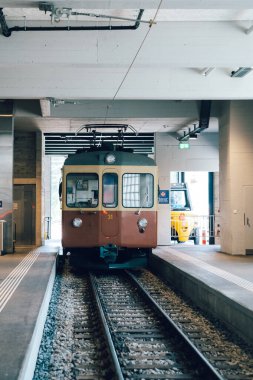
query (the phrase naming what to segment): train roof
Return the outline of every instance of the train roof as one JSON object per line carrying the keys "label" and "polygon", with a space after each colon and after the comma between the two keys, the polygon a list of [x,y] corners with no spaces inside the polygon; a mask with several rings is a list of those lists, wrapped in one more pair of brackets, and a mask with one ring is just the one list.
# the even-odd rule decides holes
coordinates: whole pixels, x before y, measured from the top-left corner
{"label": "train roof", "polygon": [[115,161],[110,165],[119,166],[125,165],[134,166],[157,166],[154,160],[144,155],[139,154],[135,154],[124,150],[119,151],[115,151],[104,149],[106,150],[102,150],[86,151],[81,151],[69,156],[65,161],[64,165],[109,165],[104,159],[110,154],[115,155]]}

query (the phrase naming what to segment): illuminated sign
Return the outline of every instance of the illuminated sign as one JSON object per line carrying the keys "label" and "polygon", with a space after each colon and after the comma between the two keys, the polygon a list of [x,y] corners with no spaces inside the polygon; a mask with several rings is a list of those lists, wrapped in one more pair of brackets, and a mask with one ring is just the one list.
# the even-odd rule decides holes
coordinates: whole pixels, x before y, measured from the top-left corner
{"label": "illuminated sign", "polygon": [[190,147],[190,146],[189,142],[185,141],[183,141],[179,143],[179,149],[189,149]]}

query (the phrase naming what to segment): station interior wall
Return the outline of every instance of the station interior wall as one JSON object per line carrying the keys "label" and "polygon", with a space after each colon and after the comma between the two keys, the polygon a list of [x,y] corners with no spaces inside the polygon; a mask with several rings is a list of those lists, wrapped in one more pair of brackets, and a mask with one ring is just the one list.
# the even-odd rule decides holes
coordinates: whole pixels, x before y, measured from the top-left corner
{"label": "station interior wall", "polygon": [[[155,144],[155,157],[159,170],[159,185],[160,189],[165,190],[170,188],[170,173],[176,171],[198,171],[219,172],[219,133],[208,133],[200,134],[197,140],[190,140],[190,149],[179,149],[179,142],[175,136],[165,133],[156,133]],[[170,204],[159,204],[158,209],[158,245],[170,245]]]}

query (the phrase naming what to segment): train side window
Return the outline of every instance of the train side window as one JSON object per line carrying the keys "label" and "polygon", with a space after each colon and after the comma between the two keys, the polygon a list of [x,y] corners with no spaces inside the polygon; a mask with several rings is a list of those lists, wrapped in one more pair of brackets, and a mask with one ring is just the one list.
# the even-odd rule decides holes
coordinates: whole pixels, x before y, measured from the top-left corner
{"label": "train side window", "polygon": [[122,199],[123,207],[129,208],[134,207],[149,208],[153,207],[154,201],[154,178],[152,174],[146,173],[127,173],[123,175]]}
{"label": "train side window", "polygon": [[102,202],[104,207],[110,207],[112,208],[117,207],[118,203],[118,178],[117,174],[113,173],[105,173],[103,176],[103,183],[102,181],[103,187],[103,191]]}
{"label": "train side window", "polygon": [[68,173],[66,180],[66,202],[68,207],[75,208],[92,208],[97,207],[98,203],[98,175],[95,173]]}

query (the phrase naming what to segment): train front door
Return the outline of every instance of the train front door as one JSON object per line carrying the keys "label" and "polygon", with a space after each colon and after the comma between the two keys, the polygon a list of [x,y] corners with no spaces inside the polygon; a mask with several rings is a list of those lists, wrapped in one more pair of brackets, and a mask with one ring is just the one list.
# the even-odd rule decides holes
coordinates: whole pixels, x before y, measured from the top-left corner
{"label": "train front door", "polygon": [[13,200],[14,222],[14,238],[16,245],[26,246],[27,245],[35,245],[35,227],[36,193],[36,189],[35,185],[14,185],[13,192]]}
{"label": "train front door", "polygon": [[103,172],[102,183],[102,202],[101,225],[101,230],[103,235],[108,239],[108,243],[110,243],[110,238],[118,235],[119,227],[118,209],[119,205],[118,192],[118,174],[116,170],[110,170],[108,169]]}

